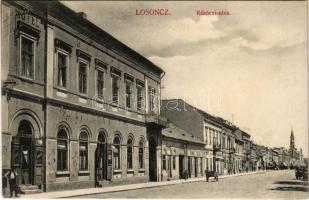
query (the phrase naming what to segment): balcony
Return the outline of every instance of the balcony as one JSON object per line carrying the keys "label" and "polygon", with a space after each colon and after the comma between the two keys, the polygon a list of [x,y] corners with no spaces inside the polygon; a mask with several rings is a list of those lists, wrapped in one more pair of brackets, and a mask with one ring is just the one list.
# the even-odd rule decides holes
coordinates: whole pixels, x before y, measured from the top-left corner
{"label": "balcony", "polygon": [[168,125],[168,123],[167,119],[154,113],[150,113],[152,114],[146,114],[146,124],[159,126],[163,127],[167,127]]}

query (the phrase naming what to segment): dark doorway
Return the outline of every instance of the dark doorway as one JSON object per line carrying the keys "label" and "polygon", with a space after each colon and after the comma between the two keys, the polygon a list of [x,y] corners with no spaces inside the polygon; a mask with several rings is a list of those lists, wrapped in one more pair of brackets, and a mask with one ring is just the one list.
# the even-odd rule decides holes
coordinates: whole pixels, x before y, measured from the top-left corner
{"label": "dark doorway", "polygon": [[184,156],[183,155],[179,155],[179,178],[184,178],[184,171],[183,167],[184,165],[183,164],[184,160]]}
{"label": "dark doorway", "polygon": [[95,171],[96,185],[100,184],[99,183],[99,181],[107,180],[107,154],[106,141],[105,134],[101,132],[100,132],[98,136],[97,149],[96,147],[95,156]]}
{"label": "dark doorway", "polygon": [[188,174],[191,179],[191,168],[192,162],[191,161],[191,157],[188,157]]}
{"label": "dark doorway", "polygon": [[20,139],[20,159],[21,157],[20,164],[20,171],[21,175],[20,178],[21,184],[28,185],[33,185],[34,183],[34,178],[33,180],[34,174],[34,157],[33,153],[34,147],[33,142],[32,127],[29,121],[23,120],[25,121],[21,121],[18,130],[18,136]]}
{"label": "dark doorway", "polygon": [[198,159],[196,156],[194,159],[194,173],[195,177],[197,177],[198,171]]}
{"label": "dark doorway", "polygon": [[149,180],[152,181],[157,181],[156,172],[157,163],[156,156],[157,158],[156,153],[156,142],[154,138],[152,137],[150,137],[149,142]]}
{"label": "dark doorway", "polygon": [[168,162],[168,177],[171,178],[172,176],[172,161],[173,157],[171,156],[167,156]]}

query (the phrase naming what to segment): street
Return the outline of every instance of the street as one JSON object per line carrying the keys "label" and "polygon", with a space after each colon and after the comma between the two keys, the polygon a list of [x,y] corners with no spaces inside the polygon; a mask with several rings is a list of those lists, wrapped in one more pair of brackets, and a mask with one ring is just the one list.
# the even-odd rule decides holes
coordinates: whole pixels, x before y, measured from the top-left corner
{"label": "street", "polygon": [[308,192],[308,182],[296,180],[294,170],[286,171],[269,171],[265,173],[219,179],[219,182],[209,181],[211,182],[196,182],[188,183],[166,186],[150,188],[134,190],[118,192],[105,193],[81,196],[75,198],[247,198],[273,198],[296,199],[306,199],[309,197]]}

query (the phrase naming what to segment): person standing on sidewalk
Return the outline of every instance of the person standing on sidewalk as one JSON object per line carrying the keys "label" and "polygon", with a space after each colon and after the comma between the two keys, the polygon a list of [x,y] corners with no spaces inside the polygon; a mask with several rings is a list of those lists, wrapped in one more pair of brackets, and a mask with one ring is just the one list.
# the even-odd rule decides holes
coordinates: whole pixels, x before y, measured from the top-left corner
{"label": "person standing on sidewalk", "polygon": [[9,179],[10,193],[10,197],[13,197],[13,192],[15,192],[15,197],[18,197],[18,181],[17,183],[18,177],[18,173],[17,173],[15,168],[11,169],[4,175],[4,176],[8,178]]}

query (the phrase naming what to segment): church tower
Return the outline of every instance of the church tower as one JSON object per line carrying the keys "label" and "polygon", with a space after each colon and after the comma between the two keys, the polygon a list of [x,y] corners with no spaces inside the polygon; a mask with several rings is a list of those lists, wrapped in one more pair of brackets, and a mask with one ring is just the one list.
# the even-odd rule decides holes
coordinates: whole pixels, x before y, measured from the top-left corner
{"label": "church tower", "polygon": [[295,152],[295,141],[294,137],[293,128],[291,129],[290,142],[290,152],[291,156],[294,156]]}
{"label": "church tower", "polygon": [[295,148],[295,143],[294,138],[293,127],[291,130],[290,143],[290,150],[294,150]]}

